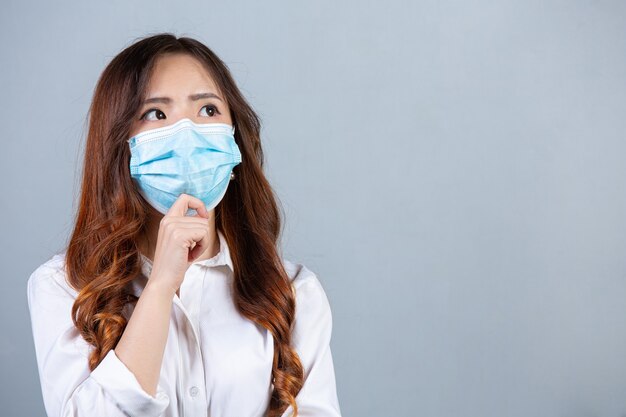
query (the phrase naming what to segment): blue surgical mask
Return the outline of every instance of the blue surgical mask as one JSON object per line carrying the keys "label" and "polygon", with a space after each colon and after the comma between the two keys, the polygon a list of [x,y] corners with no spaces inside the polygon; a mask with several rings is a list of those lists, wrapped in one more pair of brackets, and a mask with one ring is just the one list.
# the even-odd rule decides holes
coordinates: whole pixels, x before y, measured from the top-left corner
{"label": "blue surgical mask", "polygon": [[130,164],[131,177],[135,180],[143,197],[158,211],[165,215],[182,192],[191,195],[203,201],[208,211],[213,209],[221,200],[225,194],[230,181],[232,169],[242,161],[241,154],[234,138],[235,127],[228,124],[219,123],[197,124],[186,118],[171,125],[142,132],[128,139],[131,153]]}

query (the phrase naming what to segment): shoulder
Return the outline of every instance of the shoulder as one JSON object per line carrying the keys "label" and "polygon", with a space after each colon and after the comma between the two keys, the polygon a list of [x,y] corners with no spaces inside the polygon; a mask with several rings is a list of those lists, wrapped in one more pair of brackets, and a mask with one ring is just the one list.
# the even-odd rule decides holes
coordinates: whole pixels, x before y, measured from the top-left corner
{"label": "shoulder", "polygon": [[308,355],[307,351],[315,346],[326,344],[330,341],[332,330],[332,315],[330,303],[325,291],[316,273],[303,264],[283,259],[283,263],[288,274],[292,281],[296,296],[296,306],[293,336],[294,343],[302,354]]}
{"label": "shoulder", "polygon": [[69,284],[66,279],[65,264],[65,252],[54,254],[54,255],[36,268],[30,275],[27,282],[27,287],[29,302],[38,294],[46,294],[65,295],[75,299],[77,292]]}
{"label": "shoulder", "polygon": [[330,316],[330,306],[328,298],[321,282],[318,278],[317,274],[302,263],[297,263],[283,258],[283,264],[287,273],[290,278],[296,294],[296,304],[297,314],[301,314],[308,312]]}
{"label": "shoulder", "polygon": [[299,291],[315,289],[323,290],[321,283],[318,278],[316,273],[315,273],[306,266],[304,264],[291,261],[287,259],[283,259],[283,265],[293,285],[297,292]]}

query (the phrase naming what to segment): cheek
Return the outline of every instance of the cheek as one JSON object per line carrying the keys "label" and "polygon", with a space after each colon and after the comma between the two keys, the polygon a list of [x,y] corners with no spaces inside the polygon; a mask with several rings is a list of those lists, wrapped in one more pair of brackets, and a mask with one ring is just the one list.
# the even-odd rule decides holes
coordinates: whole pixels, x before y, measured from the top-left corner
{"label": "cheek", "polygon": [[135,120],[131,125],[130,128],[128,137],[130,138],[138,134],[139,133],[143,130],[141,125],[142,124]]}
{"label": "cheek", "polygon": [[168,124],[168,120],[155,120],[153,121],[134,121],[132,125],[129,132],[128,139],[136,135],[145,131],[164,126]]}
{"label": "cheek", "polygon": [[233,122],[232,112],[228,109],[221,110],[225,120],[225,123],[232,124]]}

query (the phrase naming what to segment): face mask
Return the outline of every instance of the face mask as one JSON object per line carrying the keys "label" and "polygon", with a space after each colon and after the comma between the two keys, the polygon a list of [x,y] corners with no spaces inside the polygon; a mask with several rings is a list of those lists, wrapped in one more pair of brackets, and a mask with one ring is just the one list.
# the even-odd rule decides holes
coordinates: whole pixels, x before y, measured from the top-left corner
{"label": "face mask", "polygon": [[203,201],[208,211],[213,209],[221,200],[225,194],[230,181],[232,169],[241,162],[241,154],[234,138],[235,127],[231,125],[220,123],[197,124],[188,119],[183,119],[171,125],[142,132],[128,139],[131,153],[130,164],[131,177],[135,180],[143,197],[158,211],[165,215],[180,194],[185,193],[191,195]]}

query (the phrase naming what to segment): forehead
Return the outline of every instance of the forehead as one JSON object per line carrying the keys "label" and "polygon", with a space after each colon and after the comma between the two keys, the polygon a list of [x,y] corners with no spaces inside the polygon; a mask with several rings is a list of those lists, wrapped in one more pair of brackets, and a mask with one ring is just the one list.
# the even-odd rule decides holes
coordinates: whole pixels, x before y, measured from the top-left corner
{"label": "forehead", "polygon": [[174,54],[166,54],[157,58],[151,72],[146,91],[146,97],[157,95],[171,96],[182,95],[204,91],[208,91],[219,93],[218,87],[213,78],[203,64],[195,58],[187,54],[176,53]]}

